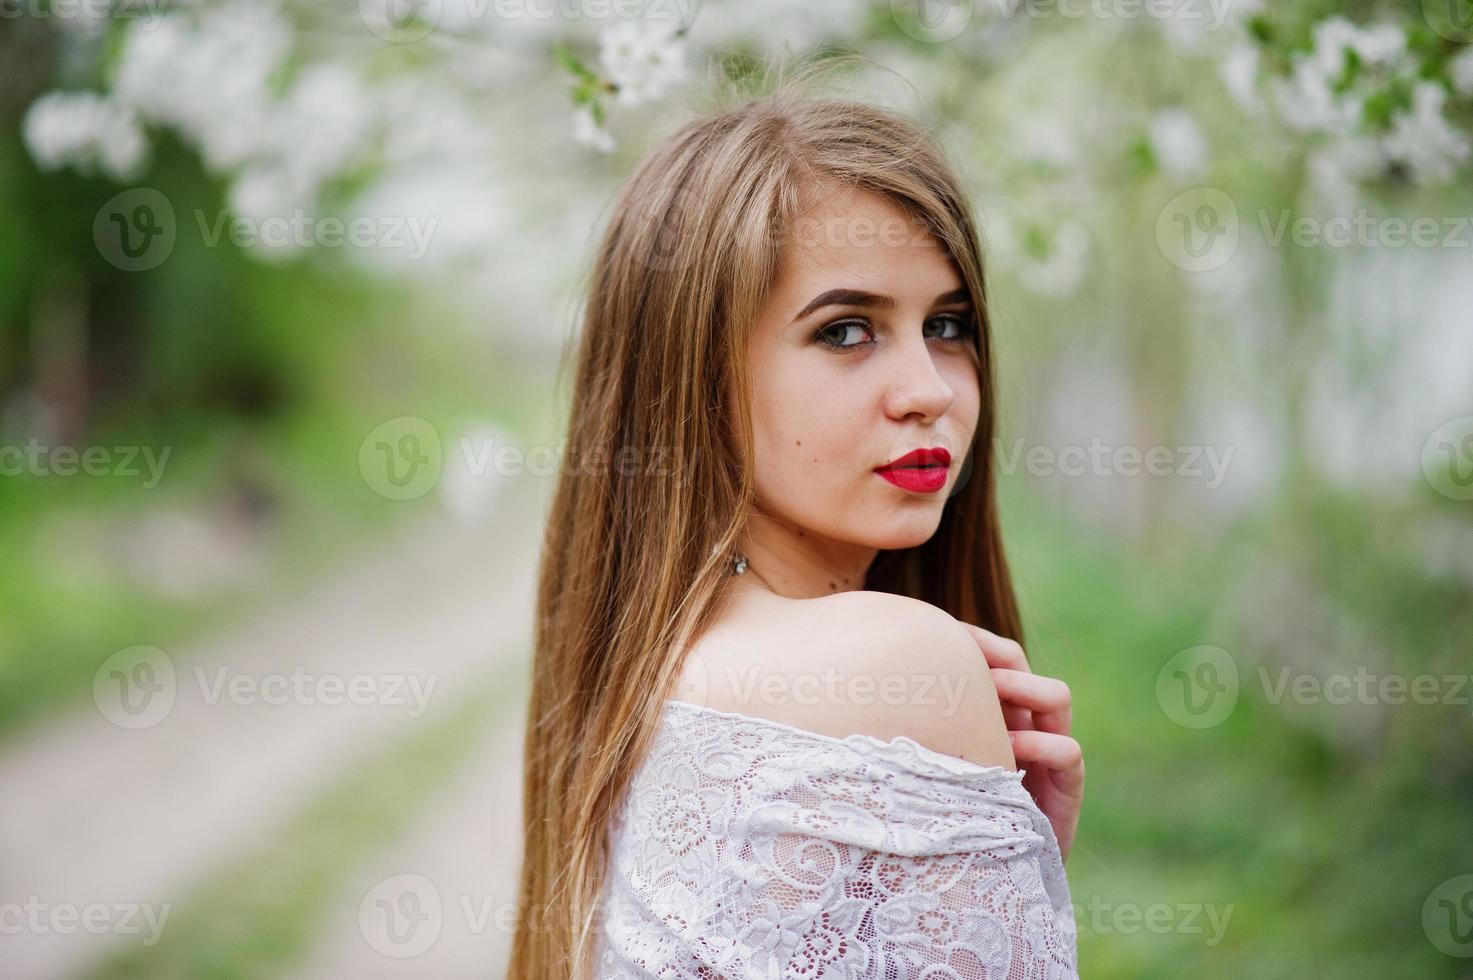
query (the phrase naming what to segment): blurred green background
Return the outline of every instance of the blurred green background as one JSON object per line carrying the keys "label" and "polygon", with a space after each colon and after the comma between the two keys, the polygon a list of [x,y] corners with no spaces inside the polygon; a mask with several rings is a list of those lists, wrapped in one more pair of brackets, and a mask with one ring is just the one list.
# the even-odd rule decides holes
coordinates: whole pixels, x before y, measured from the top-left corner
{"label": "blurred green background", "polygon": [[517,745],[526,680],[532,571],[566,402],[559,361],[577,326],[578,290],[612,194],[641,151],[722,80],[756,91],[773,63],[860,52],[874,67],[836,66],[837,89],[923,114],[971,184],[986,245],[1003,405],[999,440],[1005,521],[1035,668],[1068,681],[1090,775],[1079,837],[1069,863],[1083,977],[1473,977],[1473,206],[1473,15],[1457,3],[751,3],[577,4],[31,3],[0,9],[0,609],[0,960],[11,977],[495,976],[503,972],[517,857]]}

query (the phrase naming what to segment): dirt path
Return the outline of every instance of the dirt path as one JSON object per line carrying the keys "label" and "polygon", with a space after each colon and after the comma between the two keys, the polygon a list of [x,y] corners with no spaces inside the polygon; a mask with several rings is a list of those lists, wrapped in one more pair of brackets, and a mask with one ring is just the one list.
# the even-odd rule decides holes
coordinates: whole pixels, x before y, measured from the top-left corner
{"label": "dirt path", "polygon": [[480,980],[504,976],[509,955],[520,855],[521,720],[525,712],[519,704],[515,716],[498,718],[475,751],[459,785],[432,810],[403,844],[365,863],[348,888],[351,899],[338,905],[316,951],[289,976],[296,980],[324,980],[347,977],[363,980],[434,977],[440,980]]}
{"label": "dirt path", "polygon": [[[398,533],[336,580],[228,634],[166,653],[174,672],[172,708],[146,728],[119,727],[95,703],[84,703],[24,733],[0,754],[0,959],[10,980],[67,977],[111,949],[143,943],[162,914],[216,867],[258,843],[356,756],[402,738],[454,707],[458,683],[483,676],[497,658],[524,657],[529,647],[534,564],[548,487],[531,480],[508,485],[494,515],[482,527],[466,528],[438,518]],[[516,819],[515,803],[497,796],[514,752],[505,741],[507,725],[495,725],[489,748],[503,758],[449,793],[451,812],[426,815],[427,838],[406,865],[438,874],[436,860],[450,858],[445,888],[485,890],[477,881],[504,881],[506,869],[463,860],[490,829],[490,817]],[[331,940],[305,976],[373,976],[368,966],[339,969],[352,954]]]}

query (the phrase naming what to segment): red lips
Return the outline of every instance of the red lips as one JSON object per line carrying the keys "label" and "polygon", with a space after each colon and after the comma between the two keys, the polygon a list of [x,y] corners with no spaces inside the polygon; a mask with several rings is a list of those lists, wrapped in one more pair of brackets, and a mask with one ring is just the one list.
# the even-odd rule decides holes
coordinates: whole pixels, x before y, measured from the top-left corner
{"label": "red lips", "polygon": [[877,474],[903,489],[916,492],[931,493],[938,491],[945,485],[951,456],[949,451],[941,447],[914,450],[876,469]]}

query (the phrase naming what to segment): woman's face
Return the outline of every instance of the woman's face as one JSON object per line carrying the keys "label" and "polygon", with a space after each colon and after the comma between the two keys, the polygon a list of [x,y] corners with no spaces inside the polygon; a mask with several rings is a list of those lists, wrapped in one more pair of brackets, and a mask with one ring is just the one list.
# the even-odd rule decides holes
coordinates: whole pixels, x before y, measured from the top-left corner
{"label": "woman's face", "polygon": [[[881,550],[917,546],[932,536],[956,484],[978,420],[980,399],[978,363],[972,335],[976,319],[962,280],[944,248],[902,209],[881,195],[827,184],[785,240],[780,271],[754,329],[749,354],[753,400],[757,509],[812,536]],[[941,449],[950,454],[950,467],[881,476],[876,470],[916,449]]]}

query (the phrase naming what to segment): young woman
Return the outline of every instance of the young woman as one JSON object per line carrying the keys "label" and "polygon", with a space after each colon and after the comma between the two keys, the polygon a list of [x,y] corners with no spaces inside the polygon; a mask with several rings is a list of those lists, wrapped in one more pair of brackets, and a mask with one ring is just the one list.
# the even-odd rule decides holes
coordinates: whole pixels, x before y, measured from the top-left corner
{"label": "young woman", "polygon": [[581,334],[565,462],[548,526],[540,574],[534,677],[526,739],[524,857],[513,978],[650,977],[1073,978],[1076,928],[1063,864],[1074,835],[1084,778],[1064,683],[1029,672],[1000,533],[991,456],[994,390],[981,257],[966,195],[923,127],[899,114],[854,101],[814,98],[793,86],[687,123],[647,155],[621,193],[598,253]]}

